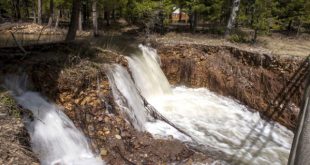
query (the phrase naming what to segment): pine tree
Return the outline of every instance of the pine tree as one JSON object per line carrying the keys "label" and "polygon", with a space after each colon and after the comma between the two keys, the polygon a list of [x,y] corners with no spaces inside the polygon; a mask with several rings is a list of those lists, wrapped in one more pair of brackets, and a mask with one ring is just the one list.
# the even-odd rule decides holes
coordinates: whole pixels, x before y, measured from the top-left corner
{"label": "pine tree", "polygon": [[[308,0],[281,0],[277,2],[277,12],[276,14],[278,15],[279,21],[281,24],[282,30],[287,30],[288,32],[292,32],[294,29],[294,25],[301,23],[301,19],[305,8],[304,9],[305,2],[306,4]],[[305,10],[310,10],[309,8]]]}

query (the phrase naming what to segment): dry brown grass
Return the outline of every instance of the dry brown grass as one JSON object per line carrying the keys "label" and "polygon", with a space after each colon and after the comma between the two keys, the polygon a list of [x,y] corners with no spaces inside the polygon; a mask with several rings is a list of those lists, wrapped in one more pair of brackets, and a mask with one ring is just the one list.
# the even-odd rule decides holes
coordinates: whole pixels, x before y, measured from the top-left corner
{"label": "dry brown grass", "polygon": [[306,56],[310,54],[310,37],[305,36],[297,38],[298,37],[289,37],[284,35],[278,34],[273,34],[269,36],[262,36],[258,37],[258,41],[254,44],[248,43],[239,43],[231,42],[222,37],[217,36],[208,34],[200,34],[180,33],[176,33],[172,32],[167,34],[163,36],[154,35],[150,38],[159,42],[167,44],[201,44],[208,45],[219,46],[223,45],[236,47],[244,50],[257,52],[262,53],[266,53],[278,55]]}
{"label": "dry brown grass", "polygon": [[310,36],[308,36],[308,39],[305,38],[289,37],[281,35],[271,35],[273,36],[268,36],[260,37],[259,40],[265,43],[264,48],[271,50],[273,53],[283,55],[291,55],[302,56],[306,56],[310,54]]}

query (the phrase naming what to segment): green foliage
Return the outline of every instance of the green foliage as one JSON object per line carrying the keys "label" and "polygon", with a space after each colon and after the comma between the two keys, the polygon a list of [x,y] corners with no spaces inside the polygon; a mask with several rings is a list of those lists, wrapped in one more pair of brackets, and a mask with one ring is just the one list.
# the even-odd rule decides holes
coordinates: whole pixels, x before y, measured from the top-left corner
{"label": "green foliage", "polygon": [[136,2],[133,9],[132,10],[133,15],[134,15],[139,18],[148,17],[152,15],[157,6],[157,3],[151,0],[144,0],[146,1]]}
{"label": "green foliage", "polygon": [[223,35],[225,34],[226,27],[222,26],[218,26],[220,27],[211,27],[206,30],[206,32],[211,33],[209,34]]}
{"label": "green foliage", "polygon": [[201,0],[187,0],[186,2],[185,0],[186,7],[187,5],[189,9],[190,8],[194,13],[194,11],[197,12],[201,13],[207,10],[207,8],[203,2],[205,1]]}
{"label": "green foliage", "polygon": [[291,30],[293,24],[295,23],[299,23],[302,21],[301,18],[306,10],[309,10],[309,7],[308,9],[304,8],[305,3],[309,0],[293,0],[295,1],[289,0],[281,0],[277,2],[277,7],[276,14],[278,15],[279,21],[282,25],[283,29]]}
{"label": "green foliage", "polygon": [[[226,26],[229,17],[232,4],[232,0],[97,0],[98,13],[99,19],[103,17],[105,11],[108,11],[110,15],[113,10],[113,16],[125,17],[130,23],[144,24],[153,20],[160,19],[167,26],[170,22],[170,16],[175,8],[180,8],[190,16],[197,16],[198,23],[203,21],[212,26]],[[301,29],[304,31],[310,31],[310,0],[241,0],[240,9],[237,18],[237,25],[243,27],[251,28],[260,34],[264,34],[268,33],[272,30],[281,30],[296,31]],[[1,13],[15,18],[16,11],[13,4],[14,0],[0,0],[0,7]],[[26,11],[29,11],[32,16],[32,5],[37,6],[37,0],[33,1],[18,1],[20,2],[21,13],[22,17],[26,17]],[[54,4],[55,8],[60,8],[66,13],[71,10],[72,1],[64,0],[54,0]],[[88,20],[91,15],[92,10],[91,7],[92,0],[82,0],[83,8],[84,15]],[[49,14],[49,0],[43,2],[43,17]],[[158,18],[160,14],[165,19]],[[207,27],[208,30],[213,29],[213,27]],[[27,2],[27,5],[23,4]]]}
{"label": "green foliage", "polygon": [[252,25],[253,29],[254,29],[266,32],[269,31],[272,20],[273,19],[271,15],[272,4],[271,0],[256,0],[253,7],[254,8],[253,15],[253,23]]}
{"label": "green foliage", "polygon": [[126,12],[126,14],[127,20],[133,23],[143,24],[145,25],[155,21],[156,21],[157,18],[160,11],[161,12],[165,15],[165,17],[172,12],[173,7],[170,0],[157,1],[151,0],[130,0],[127,5]]}
{"label": "green foliage", "polygon": [[9,96],[7,92],[3,92],[0,88],[0,105],[6,109],[8,110],[9,114],[15,117],[19,117],[21,116],[20,111],[20,110],[14,99]]}
{"label": "green foliage", "polygon": [[1,0],[0,3],[0,10],[1,10],[0,12],[7,16],[9,16],[13,15],[13,11],[14,12],[12,8],[11,0]]}
{"label": "green foliage", "polygon": [[238,17],[238,21],[244,25],[252,28],[262,33],[267,33],[271,30],[288,30],[290,31],[297,28],[300,25],[309,23],[310,17],[310,0],[243,0],[241,4],[241,9]]}
{"label": "green foliage", "polygon": [[243,32],[239,30],[234,31],[229,37],[228,40],[232,42],[241,43],[249,43],[251,41],[248,36],[247,33]]}
{"label": "green foliage", "polygon": [[222,9],[224,4],[224,0],[210,0],[212,1],[207,1],[206,6],[206,11],[204,13],[207,20],[212,21],[220,22],[221,17],[222,17],[224,12],[223,11]]}

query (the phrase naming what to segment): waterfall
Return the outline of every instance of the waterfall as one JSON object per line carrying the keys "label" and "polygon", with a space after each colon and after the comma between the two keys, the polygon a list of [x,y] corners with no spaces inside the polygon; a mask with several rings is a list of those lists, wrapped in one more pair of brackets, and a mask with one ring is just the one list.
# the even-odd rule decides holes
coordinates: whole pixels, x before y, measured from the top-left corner
{"label": "waterfall", "polygon": [[32,148],[34,152],[38,157],[42,165],[57,165],[61,164],[70,165],[84,165],[88,164],[95,165],[103,165],[104,163],[101,159],[95,156],[92,151],[85,136],[76,128],[71,120],[62,112],[61,108],[56,105],[49,102],[36,92],[26,90],[27,82],[27,77],[23,76],[22,77],[14,76],[8,76],[5,81],[5,87],[11,91],[18,104],[26,111],[31,111],[24,116],[24,122],[30,136]]}
{"label": "waterfall", "polygon": [[[170,94],[172,93],[169,83],[163,72],[160,67],[159,62],[160,60],[155,49],[143,46],[144,45],[139,45],[140,50],[141,48],[142,53],[140,54],[132,55],[131,57],[127,57],[128,63],[129,63],[129,67],[132,72],[132,75],[134,79],[139,81],[135,81],[136,84],[138,88],[141,93],[146,99],[150,99],[153,95],[160,96]],[[143,77],[140,76],[142,75]]]}
{"label": "waterfall", "polygon": [[190,138],[176,130],[175,128],[168,124],[160,120],[156,120],[151,116],[147,113],[146,106],[139,92],[131,78],[127,70],[123,67],[115,64],[115,65],[106,65],[106,71],[112,90],[114,99],[127,119],[137,130],[142,131],[147,131],[151,133],[156,136],[158,135],[167,137],[172,135],[184,141],[189,141]]}
{"label": "waterfall", "polygon": [[135,85],[131,79],[129,74],[126,69],[118,65],[113,65],[108,67],[107,68],[107,74],[110,81],[111,87],[113,92],[113,96],[116,102],[124,113],[127,118],[134,127],[140,131],[145,130],[144,126],[148,119],[147,118],[149,117],[146,112],[145,107],[144,107],[142,98],[140,97],[138,92],[136,89]]}
{"label": "waterfall", "polygon": [[[164,74],[160,67],[159,58],[155,50],[146,46],[140,45],[140,53],[134,54],[128,57],[129,68],[133,78],[133,81],[125,68],[118,65],[108,66],[109,70],[108,75],[115,99],[117,103],[125,112],[130,119],[129,121],[134,121],[133,125],[140,130],[149,132],[158,138],[165,138],[170,135],[177,139],[188,142],[194,147],[204,148],[202,150],[217,151],[224,154],[218,156],[226,159],[226,161],[232,164],[252,164],[256,165],[267,164],[286,164],[289,155],[293,134],[292,132],[279,124],[263,120],[257,112],[253,113],[245,106],[232,99],[218,95],[205,88],[193,89],[182,86],[171,88]],[[162,115],[179,128],[191,135],[192,139],[190,139],[164,122],[157,120],[151,120],[143,103],[141,95]]]}

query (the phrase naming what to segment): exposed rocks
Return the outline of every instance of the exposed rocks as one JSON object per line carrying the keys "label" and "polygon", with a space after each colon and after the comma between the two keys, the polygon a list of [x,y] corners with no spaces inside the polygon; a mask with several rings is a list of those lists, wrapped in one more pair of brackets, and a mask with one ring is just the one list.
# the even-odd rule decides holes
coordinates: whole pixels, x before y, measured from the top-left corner
{"label": "exposed rocks", "polygon": [[115,135],[115,138],[121,140],[123,138],[119,135]]}
{"label": "exposed rocks", "polygon": [[[158,44],[157,46],[162,62],[162,67],[169,80],[173,85],[182,84],[192,87],[206,87],[215,92],[226,96],[230,96],[239,100],[246,105],[261,112],[262,115],[268,118],[271,118],[291,129],[295,128],[298,112],[302,97],[305,75],[307,71],[308,64],[304,65],[301,70],[298,70],[304,59],[300,57],[288,56],[275,56],[267,54],[262,54],[244,51],[236,48],[224,46],[218,46],[196,45],[192,44],[188,45],[162,45]],[[291,78],[296,75],[295,79]],[[300,77],[297,81],[296,77]]]}
{"label": "exposed rocks", "polygon": [[101,156],[105,156],[109,153],[108,152],[106,149],[102,148],[100,150],[100,154]]}

